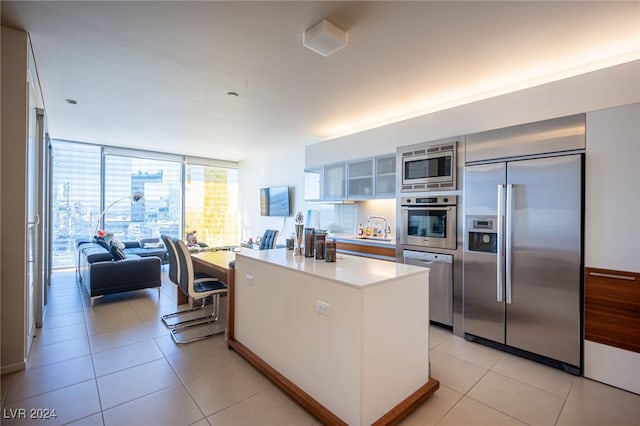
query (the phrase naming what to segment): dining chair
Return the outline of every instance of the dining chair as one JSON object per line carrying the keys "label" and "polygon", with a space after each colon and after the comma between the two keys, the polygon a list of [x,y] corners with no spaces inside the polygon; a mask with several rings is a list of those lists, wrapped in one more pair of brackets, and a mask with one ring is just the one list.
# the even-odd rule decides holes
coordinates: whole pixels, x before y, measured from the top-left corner
{"label": "dining chair", "polygon": [[[223,282],[219,280],[197,280],[195,276],[193,264],[189,250],[183,240],[175,240],[175,246],[178,263],[178,281],[180,288],[194,300],[203,300],[203,307],[207,297],[212,296],[213,300],[213,308],[210,314],[202,317],[184,322],[180,325],[171,329],[171,335],[176,343],[186,343],[206,338],[210,336],[224,332],[224,328],[219,328],[212,329],[200,326],[217,322],[219,320],[220,308],[220,296],[227,293],[227,285]],[[204,333],[192,332],[194,327],[204,331]]]}
{"label": "dining chair", "polygon": [[259,249],[261,250],[270,249],[274,249],[276,246],[277,238],[280,231],[269,229],[267,229],[264,233],[260,242]]}
{"label": "dining chair", "polygon": [[[167,327],[172,328],[210,318],[209,314],[202,316],[193,317],[190,313],[202,311],[206,304],[206,298],[200,299],[200,306],[194,307],[190,309],[178,311],[173,313],[163,315],[161,318]],[[178,258],[178,254],[176,246],[176,239],[166,235],[160,235],[168,253],[169,263],[169,268],[168,275],[170,280],[179,288],[180,264]],[[219,280],[204,273],[195,273],[194,277],[197,283],[208,282],[214,283]],[[180,319],[184,317],[187,319]],[[178,291],[182,291],[180,288]]]}

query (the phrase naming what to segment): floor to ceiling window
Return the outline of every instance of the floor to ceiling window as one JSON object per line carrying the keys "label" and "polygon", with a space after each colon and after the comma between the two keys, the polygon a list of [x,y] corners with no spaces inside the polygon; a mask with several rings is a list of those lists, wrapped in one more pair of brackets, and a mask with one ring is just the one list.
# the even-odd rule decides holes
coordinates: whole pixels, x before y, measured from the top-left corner
{"label": "floor to ceiling window", "polygon": [[74,265],[75,242],[76,238],[89,238],[92,234],[95,223],[100,212],[101,150],[99,146],[74,143],[57,143],[53,141],[52,146],[52,204],[51,208],[52,224],[52,267],[57,268],[70,266]]}
{"label": "floor to ceiling window", "polygon": [[196,235],[199,242],[204,242],[209,245],[218,246],[236,245],[238,241],[239,229],[238,214],[238,173],[236,169],[189,164],[185,171],[185,232],[197,231]]}
{"label": "floor to ceiling window", "polygon": [[[113,233],[115,238],[121,241],[128,241],[158,236],[164,234],[180,238],[181,222],[182,200],[181,163],[120,156],[105,155],[104,206],[117,202],[104,213],[104,230]],[[145,195],[136,204],[127,199],[119,201],[136,192],[141,192]]]}
{"label": "floor to ceiling window", "polygon": [[[238,245],[239,241],[238,196],[238,170],[231,163],[171,155],[148,153],[124,149],[53,140],[52,145],[53,164],[52,171],[52,268],[73,267],[75,262],[75,240],[79,238],[91,238],[96,226],[113,233],[116,240],[127,241],[159,236],[164,234],[185,240],[185,233],[196,229],[198,240],[210,246]],[[133,203],[128,199],[131,194],[138,191],[145,194],[140,201]]]}

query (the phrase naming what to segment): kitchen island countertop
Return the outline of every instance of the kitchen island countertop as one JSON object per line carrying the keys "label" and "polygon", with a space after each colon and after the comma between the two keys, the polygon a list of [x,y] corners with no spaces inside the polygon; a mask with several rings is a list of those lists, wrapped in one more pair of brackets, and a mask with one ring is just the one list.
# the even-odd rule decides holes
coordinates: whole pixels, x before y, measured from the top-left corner
{"label": "kitchen island countertop", "polygon": [[336,262],[325,262],[324,260],[301,256],[294,256],[293,251],[284,249],[261,250],[243,250],[235,255],[249,257],[256,260],[315,276],[349,286],[357,288],[380,284],[400,278],[422,273],[426,270],[421,267],[345,254],[337,253]]}

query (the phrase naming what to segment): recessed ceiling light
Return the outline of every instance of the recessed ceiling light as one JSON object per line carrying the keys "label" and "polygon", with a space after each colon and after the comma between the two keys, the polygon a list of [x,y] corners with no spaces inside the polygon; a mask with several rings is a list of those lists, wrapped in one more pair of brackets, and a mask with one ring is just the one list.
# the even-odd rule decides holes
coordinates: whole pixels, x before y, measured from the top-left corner
{"label": "recessed ceiling light", "polygon": [[69,103],[67,104],[75,105],[79,102],[78,101],[74,99],[67,98],[66,100],[65,98],[65,102]]}
{"label": "recessed ceiling light", "polygon": [[235,97],[239,97],[239,94],[236,92],[230,91],[226,93],[229,96]]}

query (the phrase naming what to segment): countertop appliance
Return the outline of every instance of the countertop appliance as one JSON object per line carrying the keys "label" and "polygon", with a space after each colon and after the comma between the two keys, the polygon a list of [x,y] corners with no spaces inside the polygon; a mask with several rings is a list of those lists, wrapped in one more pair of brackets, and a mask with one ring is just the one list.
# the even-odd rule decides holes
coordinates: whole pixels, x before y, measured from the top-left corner
{"label": "countertop appliance", "polygon": [[453,326],[453,256],[451,255],[407,250],[403,250],[404,263],[407,264],[421,266],[430,268],[429,279],[429,320],[449,326]]}
{"label": "countertop appliance", "polygon": [[456,161],[457,141],[440,144],[427,144],[418,146],[414,145],[409,147],[399,148],[398,155],[401,162],[401,192],[405,192],[445,190],[456,190],[456,173],[457,165]]}
{"label": "countertop appliance", "polygon": [[455,250],[457,245],[457,196],[416,196],[414,197],[401,197],[399,238],[402,246],[406,245],[429,248],[439,248]]}
{"label": "countertop appliance", "polygon": [[[581,374],[581,337],[583,242],[583,153],[574,153],[569,155],[516,159],[465,166],[464,174],[464,212],[463,293],[464,331],[466,339],[503,345],[518,353],[563,369],[573,374]],[[550,133],[538,128],[542,137]]]}

